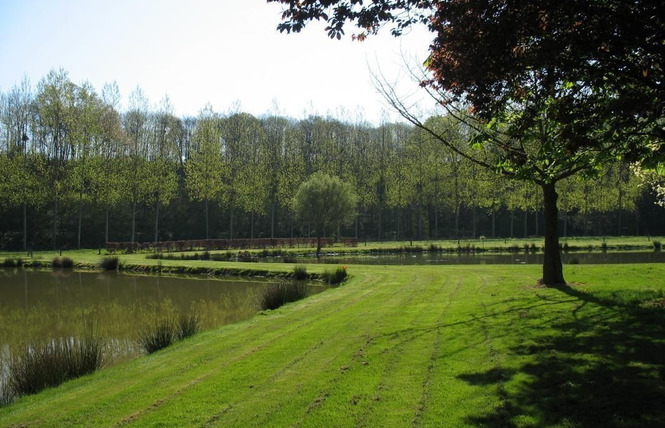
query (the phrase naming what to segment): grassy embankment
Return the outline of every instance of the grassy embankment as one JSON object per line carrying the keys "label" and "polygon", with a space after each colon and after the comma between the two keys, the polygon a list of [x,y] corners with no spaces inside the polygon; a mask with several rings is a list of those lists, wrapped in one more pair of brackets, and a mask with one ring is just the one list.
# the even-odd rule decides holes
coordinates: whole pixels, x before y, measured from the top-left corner
{"label": "grassy embankment", "polygon": [[77,426],[155,425],[186,426],[654,426],[665,425],[665,265],[579,266],[565,268],[571,287],[535,288],[540,266],[416,266],[404,267],[348,266],[352,277],[345,285],[236,324],[204,332],[157,353],[112,367],[0,408],[0,425]]}

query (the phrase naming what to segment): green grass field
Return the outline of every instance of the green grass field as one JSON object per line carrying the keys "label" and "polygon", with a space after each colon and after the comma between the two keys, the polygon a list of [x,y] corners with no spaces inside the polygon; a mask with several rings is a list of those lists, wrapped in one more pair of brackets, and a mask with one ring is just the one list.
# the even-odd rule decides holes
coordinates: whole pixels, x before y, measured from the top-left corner
{"label": "green grass field", "polygon": [[[665,265],[568,266],[565,273],[570,287],[542,288],[534,285],[540,273],[540,266],[349,266],[350,279],[342,286],[242,322],[199,334],[157,353],[115,366],[0,408],[0,426],[312,426],[316,427],[369,426],[488,426],[634,427],[665,426]],[[290,269],[292,265],[271,264],[272,268]]]}

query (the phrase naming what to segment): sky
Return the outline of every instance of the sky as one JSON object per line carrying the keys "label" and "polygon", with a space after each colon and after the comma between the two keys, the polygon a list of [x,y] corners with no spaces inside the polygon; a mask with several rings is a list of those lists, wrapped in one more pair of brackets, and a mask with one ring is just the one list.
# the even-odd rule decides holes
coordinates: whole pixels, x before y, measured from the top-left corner
{"label": "sky", "polygon": [[377,92],[371,81],[371,73],[381,73],[391,83],[397,84],[401,92],[412,94],[417,87],[407,73],[405,62],[417,65],[426,60],[431,36],[424,28],[416,28],[400,38],[392,37],[387,29],[363,42],[351,41],[352,27],[341,41],[329,39],[323,29],[323,23],[317,23],[296,34],[280,34],[276,29],[281,17],[282,6],[262,0],[126,0],[102,1],[79,0],[0,0],[0,91],[7,91],[27,77],[34,87],[52,69],[65,69],[74,83],[90,82],[100,94],[104,83],[116,81],[123,97],[120,109],[126,109],[131,92],[139,86],[155,108],[167,95],[177,116],[195,116],[208,104],[219,113],[241,110],[257,116],[274,113],[299,119],[313,114],[336,117],[349,116],[349,120],[363,119],[376,124],[385,119],[396,120],[397,116]]}

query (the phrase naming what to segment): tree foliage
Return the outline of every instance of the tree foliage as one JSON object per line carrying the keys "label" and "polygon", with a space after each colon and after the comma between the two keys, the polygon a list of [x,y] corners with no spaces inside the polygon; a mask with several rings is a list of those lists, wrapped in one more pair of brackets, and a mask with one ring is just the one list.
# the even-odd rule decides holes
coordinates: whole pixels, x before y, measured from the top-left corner
{"label": "tree foliage", "polygon": [[341,225],[349,223],[354,220],[357,197],[352,187],[338,178],[322,172],[317,172],[306,181],[300,185],[294,197],[294,211],[301,222],[312,226],[317,238],[317,255],[320,254],[322,236]]}

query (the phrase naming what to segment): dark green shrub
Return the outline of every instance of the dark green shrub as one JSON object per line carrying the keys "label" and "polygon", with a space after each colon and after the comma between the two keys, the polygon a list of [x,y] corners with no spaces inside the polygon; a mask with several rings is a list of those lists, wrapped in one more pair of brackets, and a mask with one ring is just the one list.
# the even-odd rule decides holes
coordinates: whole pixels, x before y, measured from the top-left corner
{"label": "dark green shrub", "polygon": [[297,259],[296,256],[287,254],[283,256],[283,261],[286,263],[297,263]]}
{"label": "dark green shrub", "polygon": [[435,244],[430,244],[428,252],[438,252],[442,251],[442,248]]}
{"label": "dark green shrub", "polygon": [[253,260],[251,253],[248,251],[241,251],[237,253],[237,261],[244,262],[252,262],[257,260]]}
{"label": "dark green shrub", "polygon": [[170,346],[175,341],[176,337],[173,320],[169,319],[164,319],[149,329],[144,331],[139,339],[139,344],[144,351],[148,354],[150,354]]}
{"label": "dark green shrub", "polygon": [[294,302],[302,299],[308,296],[309,292],[306,284],[301,282],[292,283],[286,282],[269,285],[264,291],[259,298],[259,306],[261,310],[274,310],[289,302]]}
{"label": "dark green shrub", "polygon": [[303,265],[295,265],[293,271],[294,278],[297,280],[304,280],[308,278],[307,267]]}
{"label": "dark green shrub", "polygon": [[36,393],[46,388],[58,385],[66,381],[91,373],[102,366],[102,343],[97,339],[92,338],[73,342],[67,341],[53,341],[38,345],[25,347],[19,355],[13,357],[9,364],[6,385],[7,391],[2,393],[6,396],[17,396]]}
{"label": "dark green shrub", "polygon": [[324,281],[330,284],[339,284],[345,280],[348,276],[346,266],[341,266],[332,271],[327,271],[329,270],[324,271],[323,276]]}
{"label": "dark green shrub", "polygon": [[179,318],[176,326],[177,330],[176,334],[178,341],[192,336],[196,334],[200,329],[200,322],[199,317],[193,314],[188,315],[183,314]]}
{"label": "dark green shrub", "polygon": [[5,258],[2,265],[5,267],[9,268],[14,267],[16,266],[15,261],[13,258],[8,258]]}
{"label": "dark green shrub", "polygon": [[654,251],[658,252],[661,251],[662,245],[660,241],[653,241],[653,243]]}
{"label": "dark green shrub", "polygon": [[102,259],[99,263],[100,266],[103,270],[108,271],[113,271],[118,270],[120,266],[119,257],[117,256],[107,256]]}

